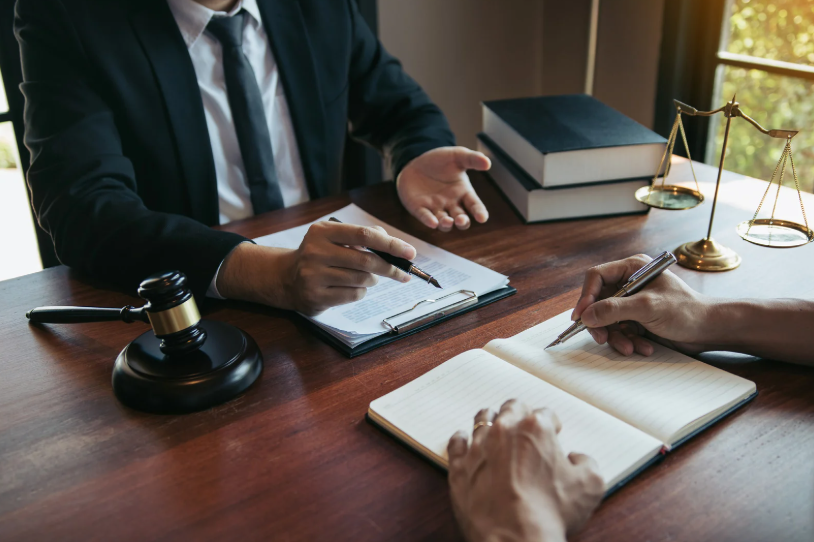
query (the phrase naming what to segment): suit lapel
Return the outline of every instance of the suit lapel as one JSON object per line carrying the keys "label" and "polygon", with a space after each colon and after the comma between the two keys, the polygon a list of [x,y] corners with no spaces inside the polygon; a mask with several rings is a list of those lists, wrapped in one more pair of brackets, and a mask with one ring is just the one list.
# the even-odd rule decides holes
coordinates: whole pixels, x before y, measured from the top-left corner
{"label": "suit lapel", "polygon": [[193,218],[207,225],[217,225],[219,221],[217,185],[211,146],[200,91],[194,69],[187,49],[168,4],[163,0],[144,1],[144,7],[131,16],[131,21],[144,50],[151,63],[165,102],[176,145],[177,155],[184,173]]}
{"label": "suit lapel", "polygon": [[306,181],[311,198],[327,196],[327,159],[325,145],[325,114],[310,43],[299,4],[296,0],[258,0],[258,4],[280,74],[293,123]]}

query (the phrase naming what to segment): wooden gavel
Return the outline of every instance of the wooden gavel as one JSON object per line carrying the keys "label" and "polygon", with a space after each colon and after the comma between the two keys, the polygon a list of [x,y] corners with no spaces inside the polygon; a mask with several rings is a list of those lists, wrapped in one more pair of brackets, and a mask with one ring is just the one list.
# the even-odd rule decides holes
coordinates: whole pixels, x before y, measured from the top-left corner
{"label": "wooden gavel", "polygon": [[242,330],[226,323],[202,320],[184,273],[173,271],[152,275],[140,284],[137,294],[148,302],[142,307],[105,308],[93,307],[38,307],[27,312],[26,316],[31,324],[66,324],[113,321],[150,323],[152,330],[142,334],[124,348],[115,361],[112,382],[115,395],[123,403],[135,409],[157,413],[180,413],[201,410],[229,400],[249,387],[262,372],[262,356],[254,340]]}

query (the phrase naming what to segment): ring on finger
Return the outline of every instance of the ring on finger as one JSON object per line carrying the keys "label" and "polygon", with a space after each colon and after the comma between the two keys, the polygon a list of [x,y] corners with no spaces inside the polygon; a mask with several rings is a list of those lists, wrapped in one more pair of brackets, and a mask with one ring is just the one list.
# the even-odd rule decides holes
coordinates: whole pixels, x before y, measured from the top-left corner
{"label": "ring on finger", "polygon": [[479,421],[473,425],[473,434],[478,428],[483,427],[491,427],[494,423],[490,421]]}

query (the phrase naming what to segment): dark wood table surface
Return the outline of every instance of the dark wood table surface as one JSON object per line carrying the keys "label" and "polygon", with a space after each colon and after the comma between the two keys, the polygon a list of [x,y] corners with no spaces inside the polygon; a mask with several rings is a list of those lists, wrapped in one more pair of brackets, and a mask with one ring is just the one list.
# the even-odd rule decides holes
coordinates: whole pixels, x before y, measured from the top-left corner
{"label": "dark wood table surface", "polygon": [[[125,345],[148,327],[143,324],[104,323],[29,327],[23,313],[34,306],[58,304],[116,306],[139,303],[137,297],[101,287],[61,266],[0,283],[0,540],[460,540],[451,511],[445,475],[363,419],[369,403],[459,353],[528,328],[573,306],[585,268],[642,251],[651,255],[705,235],[710,203],[686,212],[652,211],[647,215],[524,226],[488,178],[475,174],[472,180],[492,213],[489,222],[464,232],[428,232],[399,206],[390,185],[370,187],[225,226],[251,238],[305,223],[352,202],[400,229],[509,276],[518,294],[351,360],[316,338],[298,317],[284,311],[233,302],[210,303],[204,317],[231,322],[252,334],[265,356],[265,373],[244,395],[220,407],[187,416],[157,416],[131,411],[115,401],[110,383],[113,360]],[[645,472],[602,505],[577,540],[814,540],[814,369],[741,357],[707,355],[706,360],[758,383],[758,398]],[[676,269],[693,287],[710,294],[744,297],[814,297],[814,246],[778,251],[750,245],[736,236],[735,224],[751,217],[766,183],[726,174],[713,237],[741,253],[744,263],[734,272],[705,274]],[[716,170],[698,165],[704,190],[710,197]],[[690,178],[686,162],[675,167],[675,178]],[[807,196],[810,216],[814,216],[814,197]]]}

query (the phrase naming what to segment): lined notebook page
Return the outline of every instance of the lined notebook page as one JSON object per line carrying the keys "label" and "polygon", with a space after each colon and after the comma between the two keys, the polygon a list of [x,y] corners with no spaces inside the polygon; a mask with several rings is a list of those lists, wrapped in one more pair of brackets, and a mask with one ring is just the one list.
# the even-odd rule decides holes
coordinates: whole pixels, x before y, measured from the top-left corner
{"label": "lined notebook page", "polygon": [[652,356],[623,356],[606,345],[597,345],[586,331],[563,344],[544,350],[570,323],[570,310],[508,339],[493,340],[484,349],[619,418],[668,444],[672,444],[706,418],[711,418],[755,392],[754,383],[656,344]]}
{"label": "lined notebook page", "polygon": [[455,357],[410,383],[370,403],[371,416],[377,421],[383,420],[416,442],[443,465],[447,464],[446,447],[450,437],[458,430],[472,431],[474,415],[482,408],[490,407],[496,410],[508,399],[517,398],[533,408],[548,407],[555,411],[564,425],[559,438],[566,453],[576,451],[588,454],[597,460],[608,489],[658,453],[662,446],[661,442],[590,405],[482,350],[472,350]]}

